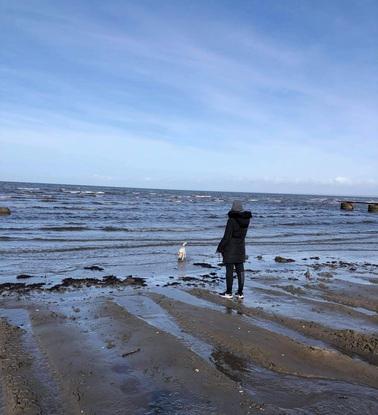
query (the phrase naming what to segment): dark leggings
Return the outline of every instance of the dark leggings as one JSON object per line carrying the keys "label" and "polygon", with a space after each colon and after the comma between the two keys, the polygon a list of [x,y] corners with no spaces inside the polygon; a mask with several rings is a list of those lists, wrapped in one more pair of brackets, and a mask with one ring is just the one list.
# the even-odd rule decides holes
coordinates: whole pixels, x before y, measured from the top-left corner
{"label": "dark leggings", "polygon": [[236,264],[227,263],[226,266],[226,279],[227,293],[232,293],[233,279],[233,274],[234,268],[235,268],[238,278],[238,292],[241,293],[243,292],[244,280],[244,264],[242,263],[234,263]]}

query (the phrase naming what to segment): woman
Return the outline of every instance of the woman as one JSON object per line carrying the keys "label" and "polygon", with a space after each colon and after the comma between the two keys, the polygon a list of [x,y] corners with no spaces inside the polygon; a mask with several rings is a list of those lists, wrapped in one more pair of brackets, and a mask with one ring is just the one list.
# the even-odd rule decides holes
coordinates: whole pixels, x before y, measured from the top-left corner
{"label": "woman", "polygon": [[245,246],[245,239],[250,221],[252,215],[250,211],[244,211],[240,201],[234,201],[231,209],[228,213],[228,219],[224,235],[218,246],[217,251],[221,253],[223,257],[223,262],[226,267],[226,291],[220,295],[225,298],[232,299],[233,272],[235,267],[238,278],[238,289],[236,297],[240,299],[244,298],[243,294],[244,278],[244,263],[246,259]]}

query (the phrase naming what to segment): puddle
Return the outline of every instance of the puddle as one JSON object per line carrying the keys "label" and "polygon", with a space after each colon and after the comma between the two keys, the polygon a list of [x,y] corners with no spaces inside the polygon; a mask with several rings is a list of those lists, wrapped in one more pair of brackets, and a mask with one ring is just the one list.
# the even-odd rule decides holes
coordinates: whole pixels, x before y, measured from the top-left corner
{"label": "puddle", "polygon": [[181,340],[185,346],[202,358],[208,360],[210,357],[213,349],[210,345],[183,331],[181,329],[172,317],[161,307],[148,297],[140,295],[132,295],[125,297],[118,297],[113,300],[114,302],[132,314],[154,327],[170,334]]}
{"label": "puddle", "polygon": [[324,342],[310,337],[305,336],[294,330],[285,327],[277,323],[266,320],[258,319],[247,316],[243,316],[243,319],[247,322],[254,325],[290,338],[303,344],[314,347],[320,347],[326,349],[335,351],[336,350]]}
{"label": "puddle", "polygon": [[[241,319],[251,326],[251,331],[253,331],[253,325],[287,337],[295,341],[305,345],[322,349],[338,353],[346,353],[345,350],[341,350],[324,341],[302,334],[294,329],[289,328],[285,326],[270,320],[246,315],[236,309],[237,303],[234,301],[231,302],[230,306],[217,304],[208,300],[202,299],[182,290],[174,289],[167,291],[164,289],[154,290],[154,291],[174,300],[181,301],[190,305],[211,309],[220,312],[239,314]],[[355,360],[362,362],[367,362],[362,357],[351,352],[347,354]]]}
{"label": "puddle", "polygon": [[180,301],[194,306],[198,306],[198,307],[211,309],[217,311],[222,311],[224,307],[207,300],[194,296],[182,289],[173,289],[168,287],[166,288],[155,288],[151,291],[162,295],[170,298],[174,300]]}
{"label": "puddle", "polygon": [[[66,293],[64,303],[59,303],[56,309],[57,312],[66,316],[63,324],[74,329],[80,329],[80,348],[87,351],[97,361],[99,361],[99,366],[97,370],[101,371],[101,378],[105,382],[110,382],[124,394],[126,399],[130,399],[130,405],[136,405],[140,410],[140,414],[145,414],[148,409],[148,403],[154,401],[154,394],[156,390],[156,385],[153,380],[144,374],[132,368],[130,364],[122,356],[122,347],[114,343],[111,347],[107,347],[108,341],[112,342],[112,335],[111,322],[105,319],[93,315],[93,300],[96,296],[86,295],[88,291],[84,292],[76,292]],[[101,291],[100,293],[96,293],[97,297],[104,297],[105,292]],[[80,351],[73,349],[73,353],[80,353]],[[139,409],[132,412],[138,414]]]}
{"label": "puddle", "polygon": [[[369,322],[363,319],[353,317],[345,313],[338,313],[328,309],[321,311],[322,305],[326,306],[330,304],[334,305],[362,313],[368,316],[373,316],[377,314],[364,308],[346,306],[332,302],[315,298],[302,297],[289,294],[283,289],[267,287],[261,284],[254,283],[254,288],[248,289],[243,302],[247,306],[252,307],[261,306],[265,311],[291,318],[310,320],[325,326],[336,329],[351,329],[356,331],[371,332],[376,332],[376,325]],[[275,298],[274,293],[268,293],[267,290],[271,290],[286,294]],[[318,306],[320,311],[314,311]]]}
{"label": "puddle", "polygon": [[322,341],[310,338],[303,335],[294,330],[285,327],[277,323],[259,318],[243,315],[244,314],[234,308],[235,304],[233,303],[228,307],[224,305],[220,305],[197,297],[181,290],[174,289],[167,291],[164,289],[160,290],[154,290],[154,291],[172,299],[186,303],[190,305],[211,309],[220,312],[225,312],[228,314],[239,314],[243,320],[249,324],[275,332],[307,345],[317,347],[332,349]]}
{"label": "puddle", "polygon": [[198,402],[198,397],[194,398],[192,396],[188,395],[184,397],[177,392],[160,390],[154,391],[154,393],[146,411],[142,412],[137,412],[137,415],[154,415],[159,414],[192,415],[213,414],[217,413],[217,408],[211,405],[211,403],[208,399],[206,402]]}
{"label": "puddle", "polygon": [[[198,401],[198,397],[192,399],[190,394],[184,396],[176,392],[158,388],[142,374],[132,371],[125,360],[121,358],[117,347],[106,349],[106,337],[107,329],[100,320],[94,319],[90,309],[96,296],[100,295],[108,298],[135,316],[159,330],[169,333],[181,341],[184,345],[230,378],[240,383],[242,387],[253,399],[262,404],[275,405],[284,409],[286,414],[332,414],[357,413],[378,414],[378,401],[376,389],[336,381],[302,378],[289,375],[284,375],[253,365],[248,361],[223,350],[216,350],[207,343],[183,331],[173,317],[144,293],[131,289],[126,291],[112,290],[81,290],[74,293],[64,293],[65,302],[60,302],[61,295],[45,295],[37,297],[57,304],[56,310],[76,319],[66,323],[78,327],[85,334],[83,344],[98,349],[100,357],[119,380],[120,389],[123,393],[128,394],[143,390],[144,396],[147,400],[140,411],[135,411],[136,415],[149,415],[161,413],[183,415],[192,414],[215,413],[215,410],[208,401]],[[39,379],[48,389],[50,394],[54,397],[58,396],[58,390],[47,369],[47,363],[34,338],[28,312],[22,309],[0,309],[0,316],[7,318],[10,323],[21,327],[26,331],[23,337],[26,350],[34,356],[33,368]],[[238,313],[231,308],[198,298],[180,289],[165,288],[152,290],[170,298],[203,308],[230,313]],[[295,331],[288,329],[268,320],[241,315],[242,319],[257,326],[282,334],[306,344],[324,347],[323,343],[301,335]],[[256,308],[256,295],[261,300],[262,294],[251,291],[247,296],[246,304]],[[284,304],[283,311],[297,314],[304,310],[296,304]],[[324,315],[315,314],[323,323]],[[0,391],[0,414],[2,410],[1,389]],[[81,312],[75,312],[73,307],[79,307]],[[263,304],[270,305],[266,297]],[[351,316],[344,316],[344,322]]]}
{"label": "puddle", "polygon": [[373,412],[352,412],[356,413],[368,413],[375,414],[378,409],[378,401],[376,390],[372,388],[349,384],[345,382],[303,378],[290,375],[284,375],[259,367],[255,366],[248,361],[229,352],[220,350],[215,350],[210,358],[219,370],[240,384],[258,403],[274,405],[290,411],[285,413],[300,414],[326,413],[313,411],[307,407],[326,402],[329,412],[335,414],[344,414],[349,409],[349,402],[341,405],[339,399],[354,398],[356,406],[363,398]]}

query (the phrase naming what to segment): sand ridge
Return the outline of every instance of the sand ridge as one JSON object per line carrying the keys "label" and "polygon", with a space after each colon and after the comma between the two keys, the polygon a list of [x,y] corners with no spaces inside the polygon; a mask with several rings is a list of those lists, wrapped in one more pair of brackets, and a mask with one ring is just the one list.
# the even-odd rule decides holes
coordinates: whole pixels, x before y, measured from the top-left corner
{"label": "sand ridge", "polygon": [[[345,331],[315,321],[291,318],[278,308],[263,309],[247,299],[243,302],[223,299],[208,290],[194,287],[156,287],[125,284],[90,286],[81,281],[73,286],[30,293],[10,293],[0,299],[0,354],[1,396],[4,415],[25,414],[88,414],[92,415],[123,414],[256,414],[331,414],[358,413],[375,414],[378,410],[378,369],[376,365],[375,331]],[[375,316],[337,304],[324,302],[324,311],[349,318],[350,323],[366,322],[366,327],[374,327]],[[312,300],[286,293],[288,300],[308,305]],[[282,303],[282,294],[277,287],[272,293],[262,293],[273,301],[277,292]],[[319,302],[316,307],[321,311],[323,302]]]}

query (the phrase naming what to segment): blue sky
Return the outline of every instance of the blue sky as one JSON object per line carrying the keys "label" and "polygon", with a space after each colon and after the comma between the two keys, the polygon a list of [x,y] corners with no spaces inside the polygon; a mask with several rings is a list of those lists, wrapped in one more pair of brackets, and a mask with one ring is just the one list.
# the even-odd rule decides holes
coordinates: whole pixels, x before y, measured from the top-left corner
{"label": "blue sky", "polygon": [[304,0],[188,1],[66,1],[0,0],[0,180],[9,180],[160,188],[371,195],[378,195],[378,1],[372,0],[308,1]]}

